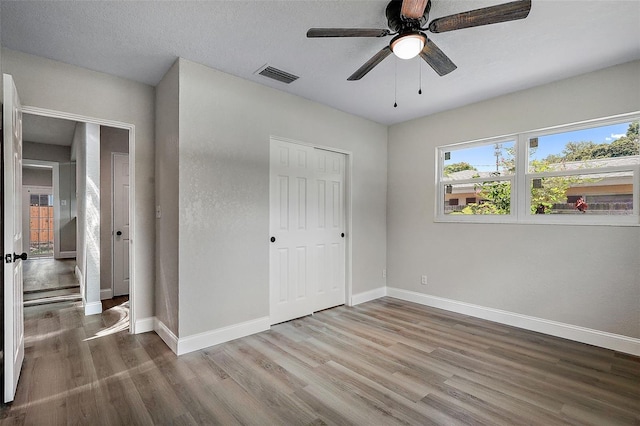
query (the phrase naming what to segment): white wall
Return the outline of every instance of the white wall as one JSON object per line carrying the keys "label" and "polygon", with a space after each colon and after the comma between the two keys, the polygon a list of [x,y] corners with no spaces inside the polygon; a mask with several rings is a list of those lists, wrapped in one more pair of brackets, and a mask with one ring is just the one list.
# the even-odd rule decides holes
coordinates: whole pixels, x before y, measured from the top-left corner
{"label": "white wall", "polygon": [[154,201],[154,87],[51,60],[2,48],[2,70],[14,77],[23,105],[42,108],[135,125],[135,152],[129,154],[135,157],[135,215],[131,218],[136,233],[132,245],[135,255],[135,274],[136,296],[134,300],[137,321],[154,317],[154,248],[155,244]]}
{"label": "white wall", "polygon": [[86,191],[86,162],[85,145],[86,131],[83,131],[85,125],[81,126],[79,122],[75,127],[74,136],[72,142],[71,151],[76,152],[76,183],[75,183],[77,198],[77,216],[76,220],[77,228],[76,249],[77,247],[76,265],[81,294],[86,302],[86,255],[85,251],[86,231],[86,215],[85,211],[86,199],[84,195]]}
{"label": "white wall", "polygon": [[100,126],[96,124],[77,123],[73,143],[76,149],[77,157],[78,220],[77,263],[82,275],[81,289],[85,306],[85,314],[95,314],[101,312],[100,295]]}
{"label": "white wall", "polygon": [[[388,286],[392,287],[577,326],[636,338],[640,337],[640,227],[535,225],[473,224],[434,223],[435,183],[435,146],[530,130],[640,110],[640,61],[625,64],[389,127],[388,266]],[[420,284],[421,274],[428,274],[428,287]]]}
{"label": "white wall", "polygon": [[348,150],[353,153],[352,187],[353,227],[349,233],[353,246],[353,290],[355,294],[383,287],[382,269],[386,266],[386,217],[387,127],[271,88],[264,87],[186,60],[179,60],[179,247],[174,251],[179,258],[179,338],[267,317],[269,313],[269,146],[272,135],[308,143]]}
{"label": "white wall", "polygon": [[179,127],[179,61],[176,61],[156,88],[156,204],[161,210],[161,217],[156,219],[156,282],[155,305],[156,318],[166,326],[175,336],[179,335],[178,269],[179,219],[178,215],[179,199],[178,145]]}

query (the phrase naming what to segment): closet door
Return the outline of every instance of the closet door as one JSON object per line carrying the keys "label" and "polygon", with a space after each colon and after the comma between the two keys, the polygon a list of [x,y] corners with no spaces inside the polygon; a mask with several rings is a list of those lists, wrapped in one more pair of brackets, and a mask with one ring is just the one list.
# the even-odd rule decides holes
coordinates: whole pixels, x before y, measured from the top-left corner
{"label": "closet door", "polygon": [[316,311],[343,304],[345,300],[345,244],[344,231],[345,217],[344,185],[345,155],[272,139],[270,156],[270,321],[274,324],[311,314]]}
{"label": "closet door", "polygon": [[345,169],[346,155],[325,150],[315,149],[316,163],[316,174],[314,182],[316,190],[317,219],[314,246],[315,244],[316,283],[314,301],[314,311],[330,308],[345,303],[345,262],[346,258],[345,243]]}

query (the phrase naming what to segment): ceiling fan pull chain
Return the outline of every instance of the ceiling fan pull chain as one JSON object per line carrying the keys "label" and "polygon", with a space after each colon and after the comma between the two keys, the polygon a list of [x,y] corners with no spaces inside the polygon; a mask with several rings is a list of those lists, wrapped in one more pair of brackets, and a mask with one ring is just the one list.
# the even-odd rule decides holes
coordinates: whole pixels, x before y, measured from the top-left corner
{"label": "ceiling fan pull chain", "polygon": [[421,95],[422,93],[422,88],[421,90],[422,82],[422,74],[421,70],[422,66],[422,61],[418,61],[419,65],[419,89],[418,94]]}
{"label": "ceiling fan pull chain", "polygon": [[396,57],[394,62],[395,64],[395,70],[394,89],[394,108],[397,108],[397,65],[398,61]]}

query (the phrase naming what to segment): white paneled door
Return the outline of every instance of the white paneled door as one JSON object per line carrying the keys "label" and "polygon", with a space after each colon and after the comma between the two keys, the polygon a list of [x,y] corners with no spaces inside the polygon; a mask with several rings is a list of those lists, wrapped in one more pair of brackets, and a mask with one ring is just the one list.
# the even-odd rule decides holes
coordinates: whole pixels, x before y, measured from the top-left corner
{"label": "white paneled door", "polygon": [[290,320],[345,303],[345,263],[346,259],[345,242],[345,173],[346,155],[279,140],[271,140],[270,179],[270,319],[272,324]]}
{"label": "white paneled door", "polygon": [[315,311],[339,305],[345,303],[345,264],[346,256],[345,245],[345,163],[346,158],[344,154],[323,150],[315,149],[315,198],[317,214],[315,218],[315,248],[316,263]]}
{"label": "white paneled door", "polygon": [[4,402],[13,402],[24,357],[23,281],[23,262],[28,255],[22,251],[22,144],[22,110],[15,85],[11,76],[4,74],[3,79],[4,101],[3,108],[3,144],[4,234],[4,349]]}
{"label": "white paneled door", "polygon": [[129,173],[129,154],[114,153],[112,157],[113,211],[113,296],[129,295],[130,271],[129,257],[130,243],[129,232],[130,228],[129,217],[129,198],[130,194]]}

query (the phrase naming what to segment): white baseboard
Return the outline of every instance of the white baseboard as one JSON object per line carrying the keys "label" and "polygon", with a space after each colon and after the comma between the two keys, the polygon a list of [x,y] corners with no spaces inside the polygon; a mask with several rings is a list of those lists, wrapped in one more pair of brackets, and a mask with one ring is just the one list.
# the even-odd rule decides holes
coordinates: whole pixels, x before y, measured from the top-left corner
{"label": "white baseboard", "polygon": [[101,289],[100,292],[100,300],[111,299],[113,296],[113,290],[111,289]]}
{"label": "white baseboard", "polygon": [[270,322],[269,317],[263,317],[257,319],[197,334],[178,339],[177,344],[177,351],[173,351],[178,355],[184,354],[226,342],[270,329]]}
{"label": "white baseboard", "polygon": [[95,302],[87,303],[83,298],[83,302],[85,313],[85,315],[93,315],[102,313],[102,303],[100,302]]}
{"label": "white baseboard", "polygon": [[387,296],[420,304],[463,314],[550,335],[635,355],[640,357],[640,339],[633,338],[578,326],[519,314],[434,296],[391,287],[387,287]]}
{"label": "white baseboard", "polygon": [[134,333],[137,334],[153,331],[155,331],[155,321],[156,321],[155,317],[151,317],[149,318],[145,318],[138,320],[135,321],[135,324],[134,329],[135,329]]}
{"label": "white baseboard", "polygon": [[[154,317],[154,324],[153,329],[158,335],[167,345],[174,353],[178,354],[178,339],[175,335],[163,322],[158,319]],[[138,332],[137,327],[135,332]]]}
{"label": "white baseboard", "polygon": [[387,295],[387,287],[380,287],[375,289],[360,293],[352,295],[351,302],[351,306],[353,306],[373,300],[383,297]]}

